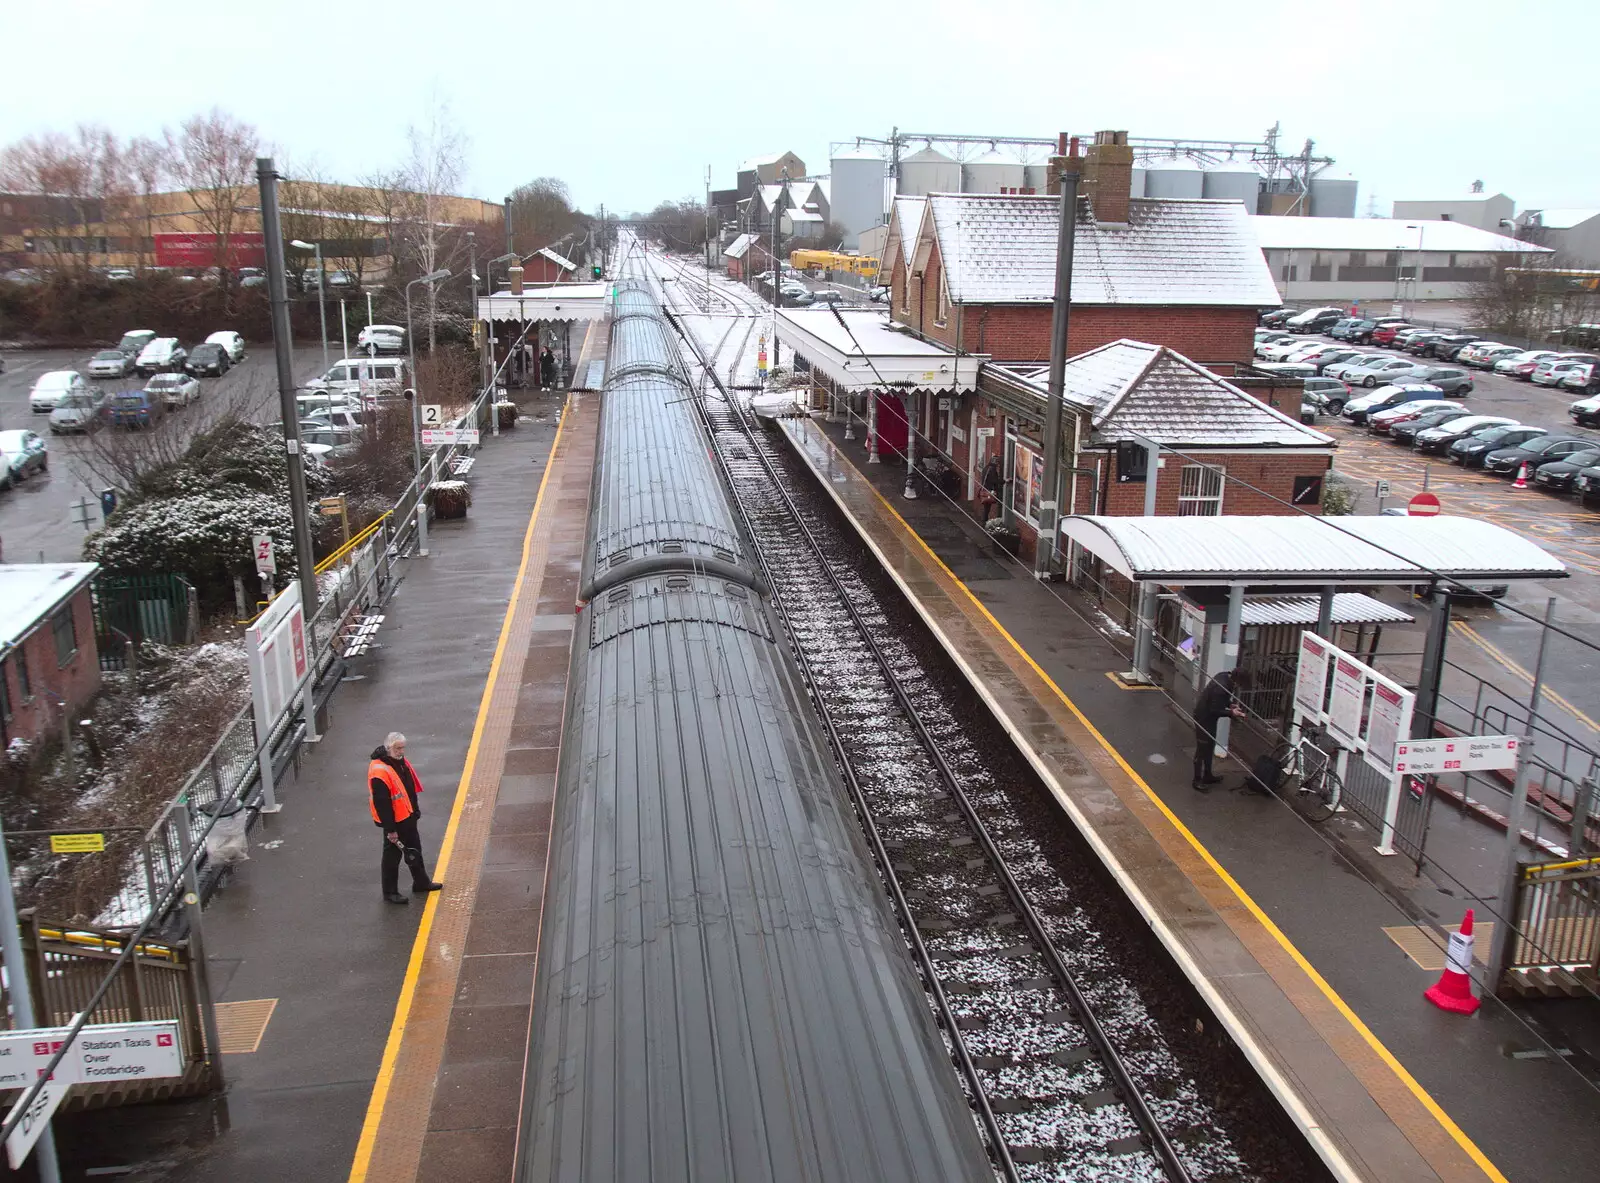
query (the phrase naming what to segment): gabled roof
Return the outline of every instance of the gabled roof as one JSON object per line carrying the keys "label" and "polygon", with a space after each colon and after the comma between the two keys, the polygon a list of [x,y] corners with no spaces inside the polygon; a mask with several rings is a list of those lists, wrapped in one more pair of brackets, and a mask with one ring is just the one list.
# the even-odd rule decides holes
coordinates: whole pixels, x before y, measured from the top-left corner
{"label": "gabled roof", "polygon": [[1547,228],[1562,230],[1570,229],[1582,223],[1600,216],[1600,208],[1573,208],[1533,209],[1525,211],[1524,216],[1527,222]]}
{"label": "gabled roof", "polygon": [[[1093,444],[1108,445],[1140,436],[1170,445],[1220,447],[1330,447],[1332,438],[1299,423],[1170,348],[1124,338],[1066,360],[1064,398],[1090,414]],[[1009,371],[1043,392],[1047,387],[1047,367],[1018,367]]]}
{"label": "gabled roof", "polygon": [[533,253],[537,256],[542,256],[551,261],[564,270],[576,270],[577,265],[548,247],[544,247]]}
{"label": "gabled roof", "polygon": [[920,196],[898,196],[894,198],[889,225],[890,230],[880,262],[880,273],[886,276],[891,272],[895,258],[909,250],[914,250],[921,231],[928,199]]}
{"label": "gabled roof", "polygon": [[1420,248],[1428,252],[1493,253],[1547,253],[1546,248],[1459,222],[1427,220],[1278,216],[1258,215],[1250,218],[1262,249],[1350,250],[1365,251],[1416,251]]}
{"label": "gabled roof", "polygon": [[821,214],[804,210],[800,208],[793,208],[784,211],[783,217],[787,219],[792,223],[815,224],[820,226],[824,221]]}
{"label": "gabled roof", "polygon": [[745,257],[749,247],[756,239],[756,235],[744,232],[734,239],[722,252],[725,257],[737,259]]}
{"label": "gabled roof", "polygon": [[0,649],[17,645],[48,616],[86,584],[100,568],[97,563],[11,563],[0,565]]}
{"label": "gabled roof", "polygon": [[764,208],[771,212],[780,199],[783,191],[783,186],[779,183],[769,185],[761,185],[757,187],[756,193]]}
{"label": "gabled roof", "polygon": [[[1075,304],[1265,307],[1279,302],[1279,295],[1240,202],[1131,199],[1127,223],[1098,223],[1086,203],[1080,203],[1074,248],[1072,295]],[[969,194],[934,194],[928,198],[932,226],[948,276],[951,299],[958,303],[1052,303],[1060,200],[1053,196]]]}

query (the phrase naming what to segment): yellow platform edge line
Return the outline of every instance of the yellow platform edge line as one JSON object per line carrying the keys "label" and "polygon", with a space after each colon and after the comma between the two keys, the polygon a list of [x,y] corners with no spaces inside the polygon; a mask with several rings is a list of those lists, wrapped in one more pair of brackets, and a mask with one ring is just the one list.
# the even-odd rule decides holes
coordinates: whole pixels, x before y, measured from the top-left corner
{"label": "yellow platform edge line", "polygon": [[[1501,648],[1489,641],[1464,621],[1452,620],[1452,626],[1469,639],[1491,658],[1499,662],[1524,682],[1533,683],[1533,675]],[[1600,723],[1576,707],[1555,690],[1546,685],[1542,687],[1541,694],[1578,721],[1600,733]]]}
{"label": "yellow platform edge line", "polygon": [[1070,711],[1106,752],[1272,937],[1452,1139],[1494,1183],[1510,1182],[1409,1072],[1264,911],[1112,745],[1081,710],[907,522],[874,485],[862,478],[882,506],[940,569]]}
{"label": "yellow platform edge line", "polygon": [[[493,656],[436,867],[439,878],[446,876],[468,789],[475,767],[489,708],[511,630],[511,622],[517,610],[531,552],[531,545],[566,424],[569,404],[564,404],[524,537],[521,561]],[[439,892],[426,895],[425,910],[414,942],[348,1179],[350,1183],[365,1183],[419,979],[428,948]]]}

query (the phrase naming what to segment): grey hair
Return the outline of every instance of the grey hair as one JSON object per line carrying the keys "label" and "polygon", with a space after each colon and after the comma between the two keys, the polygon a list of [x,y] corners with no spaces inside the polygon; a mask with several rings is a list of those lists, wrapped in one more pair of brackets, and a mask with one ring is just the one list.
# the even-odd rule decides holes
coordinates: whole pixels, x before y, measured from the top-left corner
{"label": "grey hair", "polygon": [[392,749],[396,743],[406,743],[406,738],[404,734],[395,731],[389,733],[384,742],[385,750]]}

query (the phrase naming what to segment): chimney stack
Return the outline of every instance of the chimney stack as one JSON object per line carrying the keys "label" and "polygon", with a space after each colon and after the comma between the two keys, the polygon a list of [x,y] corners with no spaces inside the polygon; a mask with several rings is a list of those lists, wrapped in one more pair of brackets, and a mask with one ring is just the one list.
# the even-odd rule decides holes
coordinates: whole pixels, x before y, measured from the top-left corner
{"label": "chimney stack", "polygon": [[1046,195],[1058,195],[1061,191],[1061,176],[1064,171],[1081,170],[1082,161],[1079,156],[1078,147],[1079,142],[1077,137],[1070,137],[1064,132],[1058,134],[1057,154],[1047,160]]}
{"label": "chimney stack", "polygon": [[1127,223],[1129,215],[1133,153],[1127,142],[1127,131],[1097,131],[1093,143],[1084,157],[1082,169],[1082,190],[1089,200],[1090,207],[1097,222],[1108,223]]}
{"label": "chimney stack", "polygon": [[519,262],[514,262],[509,269],[509,283],[511,295],[524,295],[524,270]]}

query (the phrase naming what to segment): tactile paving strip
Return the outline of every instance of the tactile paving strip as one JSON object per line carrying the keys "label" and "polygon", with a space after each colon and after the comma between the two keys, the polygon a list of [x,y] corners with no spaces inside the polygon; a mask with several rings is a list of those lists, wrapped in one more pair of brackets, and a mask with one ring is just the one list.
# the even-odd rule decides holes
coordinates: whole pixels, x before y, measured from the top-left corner
{"label": "tactile paving strip", "polygon": [[220,1052],[224,1054],[249,1054],[257,1051],[278,1002],[275,998],[218,1003],[214,1006]]}
{"label": "tactile paving strip", "polygon": [[[1435,931],[1416,925],[1383,927],[1383,932],[1423,970],[1440,971],[1445,968],[1445,949]],[[1486,965],[1485,951],[1492,947],[1495,922],[1476,922],[1474,929],[1474,961]],[[1448,925],[1445,930],[1453,933],[1459,929],[1459,925]]]}

